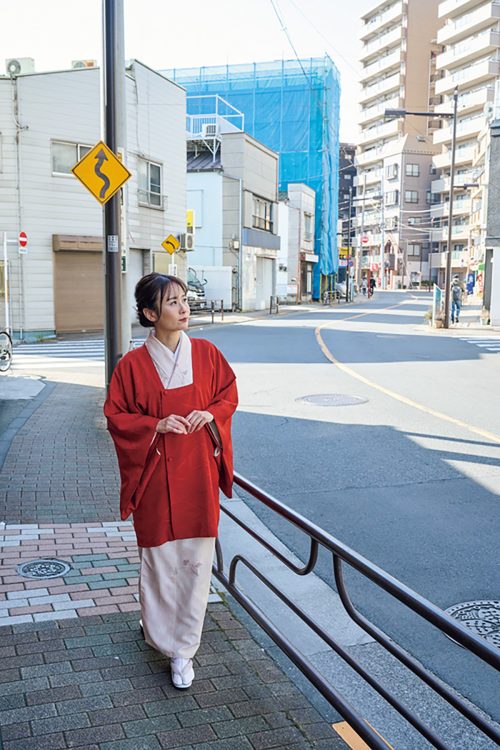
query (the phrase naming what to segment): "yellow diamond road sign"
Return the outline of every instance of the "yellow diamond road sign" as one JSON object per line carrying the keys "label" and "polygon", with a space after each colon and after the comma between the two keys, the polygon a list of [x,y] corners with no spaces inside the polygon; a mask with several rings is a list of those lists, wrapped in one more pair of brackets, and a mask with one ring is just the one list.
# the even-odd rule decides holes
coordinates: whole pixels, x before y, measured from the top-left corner
{"label": "yellow diamond road sign", "polygon": [[171,234],[161,243],[163,248],[171,255],[175,253],[180,246],[180,241],[173,235]]}
{"label": "yellow diamond road sign", "polygon": [[100,141],[71,169],[73,173],[101,204],[105,204],[122,186],[130,178],[131,174],[116,155],[112,152],[104,142]]}

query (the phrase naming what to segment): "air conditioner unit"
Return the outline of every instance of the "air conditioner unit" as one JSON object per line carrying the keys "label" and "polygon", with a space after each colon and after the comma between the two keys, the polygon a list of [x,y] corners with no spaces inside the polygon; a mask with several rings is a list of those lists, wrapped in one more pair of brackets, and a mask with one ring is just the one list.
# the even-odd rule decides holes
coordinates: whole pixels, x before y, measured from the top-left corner
{"label": "air conditioner unit", "polygon": [[34,58],[12,58],[10,59],[6,59],[5,63],[6,71],[7,75],[12,76],[16,76],[22,74],[34,73],[35,69]]}
{"label": "air conditioner unit", "polygon": [[181,235],[180,239],[181,243],[181,249],[187,251],[194,251],[194,234],[186,233]]}
{"label": "air conditioner unit", "polygon": [[89,59],[84,60],[73,60],[70,66],[74,69],[92,68],[97,67],[97,60]]}
{"label": "air conditioner unit", "polygon": [[217,134],[217,124],[215,123],[204,123],[202,126],[202,136],[205,137],[215,137]]}

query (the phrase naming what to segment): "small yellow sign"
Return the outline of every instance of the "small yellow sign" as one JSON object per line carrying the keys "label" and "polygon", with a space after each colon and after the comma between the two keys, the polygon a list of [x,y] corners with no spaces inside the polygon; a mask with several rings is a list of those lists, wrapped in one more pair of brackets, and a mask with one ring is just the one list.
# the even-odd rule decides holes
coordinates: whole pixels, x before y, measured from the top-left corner
{"label": "small yellow sign", "polygon": [[161,243],[163,248],[172,256],[180,246],[180,241],[173,235],[171,234]]}
{"label": "small yellow sign", "polygon": [[193,229],[194,225],[194,210],[192,209],[187,209],[186,214],[186,226],[188,230],[188,231]]}
{"label": "small yellow sign", "polygon": [[105,204],[123,185],[132,175],[123,164],[118,156],[111,151],[103,141],[99,141],[72,169],[73,173],[101,204]]}
{"label": "small yellow sign", "polygon": [[348,258],[350,255],[350,251],[348,247],[340,247],[339,250],[339,258]]}

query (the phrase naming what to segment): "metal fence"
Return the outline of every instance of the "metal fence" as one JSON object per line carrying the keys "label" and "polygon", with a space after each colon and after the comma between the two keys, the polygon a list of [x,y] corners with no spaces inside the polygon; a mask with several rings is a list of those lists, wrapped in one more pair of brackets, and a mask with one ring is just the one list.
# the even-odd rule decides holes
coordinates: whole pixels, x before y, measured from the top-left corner
{"label": "metal fence", "polygon": [[[497,726],[437,678],[356,609],[351,600],[344,579],[345,566],[352,568],[446,635],[496,670],[500,670],[500,651],[472,633],[436,606],[302,516],[236,473],[235,483],[274,512],[297,528],[309,538],[310,548],[308,560],[302,567],[295,565],[270,543],[236,516],[226,504],[221,510],[297,575],[304,576],[314,570],[320,547],[330,553],[337,590],[344,607],[351,619],[386,650],[464,717],[491,739],[500,744],[500,733]],[[217,539],[214,575],[338,712],[373,750],[387,750],[387,745],[358,712],[323,676],[317,669],[284,635],[256,604],[239,588],[236,575],[238,566],[244,566],[316,634],[433,746],[441,750],[454,750],[375,678],[300,607],[285,594],[243,554],[237,554],[231,559],[228,571],[225,570],[221,545]]]}

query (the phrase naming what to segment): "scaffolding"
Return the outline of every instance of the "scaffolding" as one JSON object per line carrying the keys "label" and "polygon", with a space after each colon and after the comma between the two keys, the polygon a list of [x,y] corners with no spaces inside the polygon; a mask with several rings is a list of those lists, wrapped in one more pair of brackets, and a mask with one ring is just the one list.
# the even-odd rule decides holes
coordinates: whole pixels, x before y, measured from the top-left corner
{"label": "scaffolding", "polygon": [[340,77],[337,69],[330,57],[319,58],[165,70],[160,72],[184,87],[188,94],[188,116],[203,115],[207,104],[199,96],[218,95],[244,115],[245,131],[279,154],[280,165],[279,190],[286,191],[289,183],[304,183],[316,191],[315,247],[320,260],[315,266],[313,297],[319,298],[321,291],[321,277],[331,278],[338,270],[337,230],[338,210],[340,88]]}

